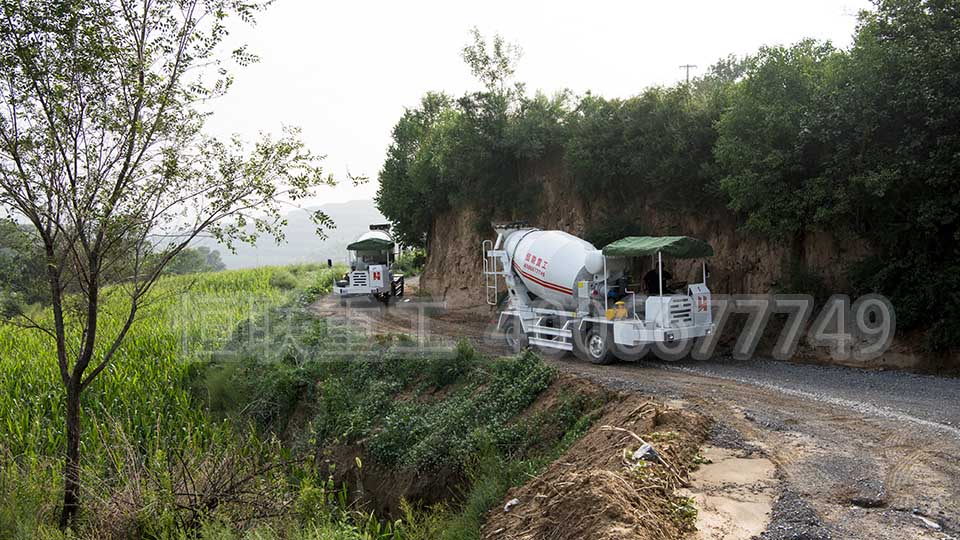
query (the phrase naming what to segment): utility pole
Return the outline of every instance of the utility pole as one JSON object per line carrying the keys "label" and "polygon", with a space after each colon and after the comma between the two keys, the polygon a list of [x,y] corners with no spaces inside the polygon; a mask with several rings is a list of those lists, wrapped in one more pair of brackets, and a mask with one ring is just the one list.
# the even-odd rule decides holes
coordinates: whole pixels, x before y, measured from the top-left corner
{"label": "utility pole", "polygon": [[688,64],[684,65],[680,65],[680,69],[685,69],[686,71],[686,81],[687,85],[689,85],[690,79],[690,73],[691,69],[695,69],[699,66]]}

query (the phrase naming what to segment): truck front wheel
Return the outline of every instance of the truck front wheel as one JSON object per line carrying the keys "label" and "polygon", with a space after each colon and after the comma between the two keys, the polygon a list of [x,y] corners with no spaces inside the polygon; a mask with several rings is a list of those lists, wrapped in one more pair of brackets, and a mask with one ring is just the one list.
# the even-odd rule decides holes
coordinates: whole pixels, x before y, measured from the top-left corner
{"label": "truck front wheel", "polygon": [[579,358],[584,359],[594,364],[604,365],[612,363],[615,359],[610,343],[611,333],[610,329],[605,325],[592,325],[583,332],[579,333],[575,345],[575,353]]}

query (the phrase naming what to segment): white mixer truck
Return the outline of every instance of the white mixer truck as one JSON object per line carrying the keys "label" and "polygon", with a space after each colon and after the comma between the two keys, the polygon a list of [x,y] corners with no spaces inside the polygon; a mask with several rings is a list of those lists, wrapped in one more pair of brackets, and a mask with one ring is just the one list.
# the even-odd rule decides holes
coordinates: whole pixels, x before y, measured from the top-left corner
{"label": "white mixer truck", "polygon": [[[488,304],[499,305],[502,284],[506,287],[507,307],[499,316],[498,325],[511,349],[518,351],[527,345],[570,351],[594,363],[603,364],[611,362],[618,356],[625,357],[646,345],[657,343],[676,343],[712,334],[715,328],[712,318],[711,294],[706,284],[707,273],[705,261],[697,271],[704,277],[701,283],[670,284],[664,279],[670,276],[663,269],[663,256],[681,259],[703,259],[713,255],[713,247],[702,241],[688,237],[627,237],[612,243],[599,250],[588,242],[562,231],[544,231],[518,223],[494,225],[497,235],[496,241],[486,240],[482,245],[484,284]],[[647,286],[644,294],[639,284],[630,284],[630,271],[644,259],[652,262],[643,280]]]}
{"label": "white mixer truck", "polygon": [[393,273],[392,266],[396,256],[396,245],[389,231],[389,225],[371,225],[369,232],[365,233],[354,242],[347,246],[350,271],[334,283],[333,293],[340,297],[341,304],[345,304],[349,297],[372,297],[385,303],[389,302],[391,298],[402,297],[404,293],[404,275]]}

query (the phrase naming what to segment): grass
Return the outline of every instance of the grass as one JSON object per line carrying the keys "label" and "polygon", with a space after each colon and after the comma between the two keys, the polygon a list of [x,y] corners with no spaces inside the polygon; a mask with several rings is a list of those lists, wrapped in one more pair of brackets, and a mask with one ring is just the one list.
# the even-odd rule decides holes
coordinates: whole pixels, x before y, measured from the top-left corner
{"label": "grass", "polygon": [[[280,540],[478,538],[482,516],[500,501],[508,487],[518,485],[556,457],[591,424],[597,403],[578,395],[566,396],[557,407],[526,416],[519,415],[552,383],[556,373],[533,354],[490,360],[462,343],[451,356],[395,354],[393,347],[404,336],[386,336],[370,341],[299,309],[327,291],[338,270],[301,265],[164,278],[113,364],[85,394],[82,448],[85,515],[77,537],[52,528],[59,498],[63,403],[53,352],[41,335],[0,325],[0,538],[134,538],[275,539]],[[390,522],[352,503],[345,486],[335,484],[313,461],[320,450],[345,443],[364,449],[363,459],[403,471],[459,470],[469,480],[459,497],[427,509],[405,503],[401,518]],[[115,289],[104,307],[104,334],[116,332],[121,302]],[[238,489],[222,479],[246,478]]]}
{"label": "grass", "polygon": [[[189,381],[193,367],[224,345],[240,322],[249,319],[251,312],[290,302],[296,295],[290,288],[271,285],[277,274],[292,276],[295,269],[299,285],[327,287],[334,273],[322,267],[303,267],[292,269],[267,268],[162,278],[112,364],[100,376],[83,395],[82,452],[85,471],[117,471],[118,463],[111,463],[109,450],[129,442],[145,452],[167,452],[174,448],[204,448],[225,429],[211,420],[191,396]],[[17,537],[27,515],[30,521],[49,522],[58,498],[60,457],[64,443],[64,410],[63,391],[51,341],[41,333],[3,324],[0,328],[0,456],[0,537]],[[116,335],[123,307],[121,289],[113,288],[106,291],[100,329],[102,337]]]}

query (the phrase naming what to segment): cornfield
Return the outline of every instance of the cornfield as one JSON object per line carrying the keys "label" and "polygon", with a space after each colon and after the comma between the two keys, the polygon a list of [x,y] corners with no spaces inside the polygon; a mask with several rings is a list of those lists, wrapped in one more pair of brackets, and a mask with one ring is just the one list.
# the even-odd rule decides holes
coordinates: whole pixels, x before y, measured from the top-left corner
{"label": "cornfield", "polygon": [[[203,448],[223,430],[200,407],[190,388],[190,367],[211,357],[236,330],[239,324],[264,310],[292,301],[295,290],[310,286],[328,287],[333,273],[325,268],[305,265],[285,268],[265,268],[163,278],[156,286],[114,360],[83,394],[81,457],[87,470],[117,470],[118,464],[110,463],[111,449],[131,440],[145,456],[178,448]],[[65,445],[64,396],[53,340],[43,333],[0,324],[0,484],[0,498],[15,504],[27,476],[46,501],[55,501],[55,492],[59,485],[59,459]],[[125,306],[122,287],[107,288],[100,318],[100,347],[105,348],[120,327]],[[297,288],[272,286],[271,278],[278,273],[297,276]]]}

